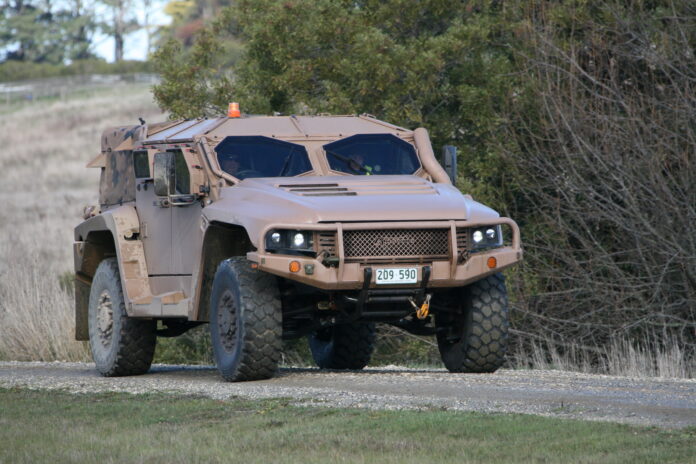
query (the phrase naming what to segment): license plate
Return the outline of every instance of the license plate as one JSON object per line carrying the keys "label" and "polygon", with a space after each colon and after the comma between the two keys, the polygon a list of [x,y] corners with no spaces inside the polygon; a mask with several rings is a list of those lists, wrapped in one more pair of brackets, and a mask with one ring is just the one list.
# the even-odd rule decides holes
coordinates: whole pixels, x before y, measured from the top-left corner
{"label": "license plate", "polygon": [[408,284],[417,283],[417,268],[380,268],[376,270],[376,284]]}

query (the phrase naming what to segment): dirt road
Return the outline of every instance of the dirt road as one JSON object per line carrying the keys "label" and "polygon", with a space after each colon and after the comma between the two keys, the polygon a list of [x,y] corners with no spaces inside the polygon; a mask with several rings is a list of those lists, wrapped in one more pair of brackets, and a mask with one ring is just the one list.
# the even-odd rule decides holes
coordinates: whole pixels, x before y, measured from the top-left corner
{"label": "dirt road", "polygon": [[46,389],[59,389],[75,392],[117,391],[134,393],[157,392],[202,395],[218,399],[236,396],[250,398],[293,398],[300,404],[387,409],[422,408],[493,412],[509,412],[584,419],[612,421],[669,428],[696,426],[696,380],[668,379],[639,379],[550,371],[522,371],[502,370],[494,374],[484,375],[451,374],[438,369],[374,368],[359,372],[335,372],[295,368],[282,369],[277,377],[269,380],[243,383],[226,383],[221,381],[214,368],[193,366],[155,366],[145,376],[118,378],[103,378],[98,375],[91,364],[73,363],[34,363],[0,362],[0,387],[19,386]]}

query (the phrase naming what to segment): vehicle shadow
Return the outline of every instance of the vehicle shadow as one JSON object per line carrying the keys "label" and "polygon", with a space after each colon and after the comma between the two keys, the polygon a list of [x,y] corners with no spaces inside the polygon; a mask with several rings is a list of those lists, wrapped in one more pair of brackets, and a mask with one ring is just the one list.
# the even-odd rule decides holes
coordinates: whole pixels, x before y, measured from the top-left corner
{"label": "vehicle shadow", "polygon": [[281,367],[276,375],[278,377],[290,376],[296,374],[328,375],[335,374],[346,374],[364,376],[369,376],[391,374],[391,375],[408,374],[438,374],[448,372],[443,368],[418,368],[396,367],[380,367],[368,368],[361,370],[348,370],[326,369],[307,367]]}
{"label": "vehicle shadow", "polygon": [[[320,369],[316,367],[281,367],[273,378],[282,378],[291,377],[295,375],[312,375],[323,376],[337,374],[346,374],[364,376],[368,376],[391,374],[391,375],[410,374],[436,374],[447,373],[446,369],[442,368],[430,368],[382,367],[368,368],[361,370],[348,370]],[[216,374],[218,369],[213,365],[176,365],[154,364],[149,371],[148,375],[179,373],[197,375],[204,374]]]}

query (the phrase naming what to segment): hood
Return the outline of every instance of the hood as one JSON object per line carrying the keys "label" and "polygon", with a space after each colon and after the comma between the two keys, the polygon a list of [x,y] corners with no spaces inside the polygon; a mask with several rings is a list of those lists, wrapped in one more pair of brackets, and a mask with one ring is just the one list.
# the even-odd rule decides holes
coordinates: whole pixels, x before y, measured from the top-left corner
{"label": "hood", "polygon": [[464,195],[449,184],[436,184],[415,176],[307,176],[288,178],[263,178],[247,179],[234,186],[223,189],[219,200],[204,209],[204,213],[209,220],[245,225],[251,236],[251,229],[259,232],[265,225],[273,223],[300,224],[308,223],[406,221],[467,220],[465,219],[484,220],[500,216],[496,212]]}

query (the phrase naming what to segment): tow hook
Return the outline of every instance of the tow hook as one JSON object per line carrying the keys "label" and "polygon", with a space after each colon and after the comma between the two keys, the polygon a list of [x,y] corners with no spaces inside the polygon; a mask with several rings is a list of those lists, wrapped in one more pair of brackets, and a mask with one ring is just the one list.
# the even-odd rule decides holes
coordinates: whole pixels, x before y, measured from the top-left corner
{"label": "tow hook", "polygon": [[416,311],[416,315],[418,319],[425,319],[429,315],[429,311],[430,301],[433,294],[426,294],[425,300],[420,307],[416,304],[413,298],[409,298],[409,301]]}

